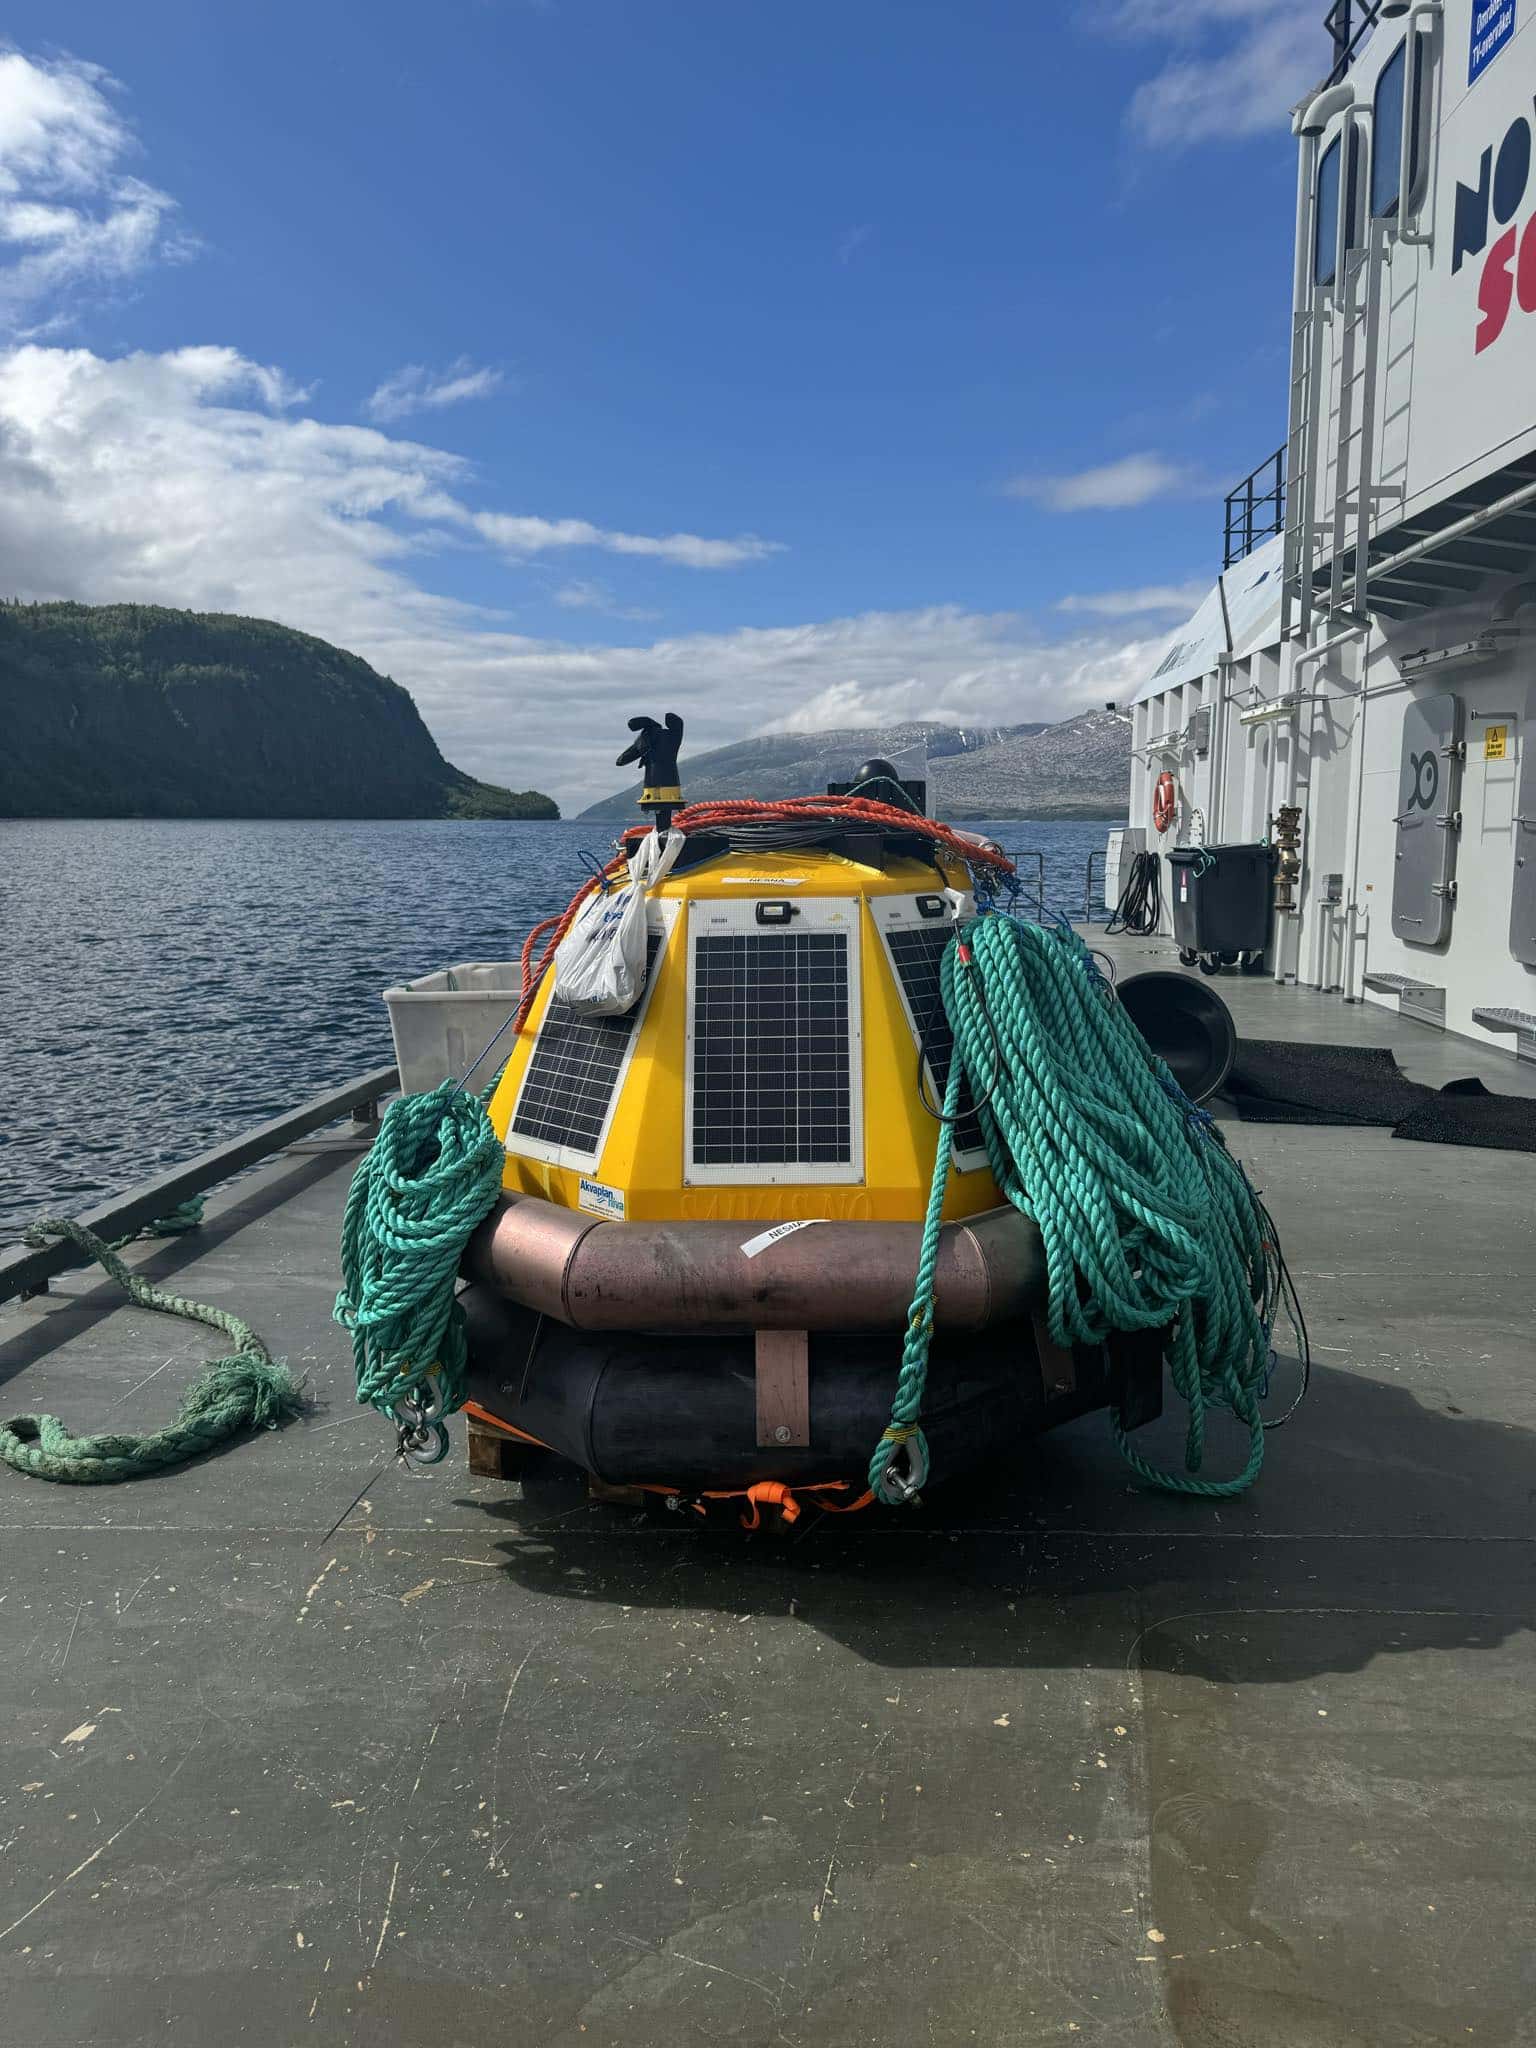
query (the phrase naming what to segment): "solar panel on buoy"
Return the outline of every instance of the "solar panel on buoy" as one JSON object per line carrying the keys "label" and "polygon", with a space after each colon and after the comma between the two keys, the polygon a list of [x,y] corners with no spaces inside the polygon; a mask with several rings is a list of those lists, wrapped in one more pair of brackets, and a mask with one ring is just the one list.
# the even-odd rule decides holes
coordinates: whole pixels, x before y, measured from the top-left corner
{"label": "solar panel on buoy", "polygon": [[781,926],[759,924],[757,903],[704,902],[691,906],[687,1118],[689,1179],[741,1181],[856,1180],[862,1171],[861,1084],[858,1065],[858,905],[841,899],[815,899],[793,905]]}
{"label": "solar panel on buoy", "polygon": [[646,992],[630,1011],[616,1016],[582,1016],[556,998],[547,1007],[510,1123],[509,1136],[526,1141],[527,1150],[576,1153],[591,1162],[599,1155],[622,1075],[648,996],[665,933],[652,929],[647,940]]}
{"label": "solar panel on buoy", "polygon": [[[953,1050],[952,1032],[941,1000],[940,963],[955,930],[942,897],[936,895],[880,898],[872,901],[872,909],[900,989],[908,1022],[926,1064],[925,1090],[931,1108],[942,1108]],[[956,1167],[965,1172],[986,1164],[984,1141],[968,1082],[962,1080],[952,1140]]]}

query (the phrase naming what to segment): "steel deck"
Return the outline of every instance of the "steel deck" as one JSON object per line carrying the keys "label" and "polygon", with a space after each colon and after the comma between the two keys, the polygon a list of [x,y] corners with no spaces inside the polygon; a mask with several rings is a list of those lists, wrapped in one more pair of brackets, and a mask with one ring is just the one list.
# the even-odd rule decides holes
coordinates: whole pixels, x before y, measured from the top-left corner
{"label": "steel deck", "polygon": [[[1014,1450],[985,1491],[934,1495],[923,1512],[809,1519],[786,1539],[708,1532],[466,1475],[461,1429],[449,1464],[421,1476],[394,1465],[385,1425],[351,1405],[346,1340],[330,1321],[340,1206],[364,1132],[301,1144],[214,1200],[201,1233],[130,1256],[183,1291],[237,1308],[310,1377],[321,1406],[310,1420],[173,1475],[102,1490],[50,1487],[0,1470],[6,1569],[0,1580],[0,2039],[34,2048],[207,2048],[207,2043],[668,2048],[1102,2042],[1282,2048],[1532,2041],[1529,1904],[1536,1873],[1532,1501],[1536,1494],[1529,1156],[1402,1144],[1385,1132],[1234,1125],[1229,1132],[1278,1216],[1314,1330],[1315,1389],[1248,1499],[1218,1507],[1152,1496],[1131,1485],[1099,1418]],[[115,1290],[78,1272],[0,1315],[6,1412],[55,1410],[80,1429],[161,1420],[210,1345],[202,1332],[118,1306]],[[1225,976],[1240,1030],[1390,1044],[1416,1079],[1478,1071],[1493,1087],[1536,1093],[1532,1071],[1385,1014]],[[1126,965],[1167,964],[1166,947],[1116,941]]]}

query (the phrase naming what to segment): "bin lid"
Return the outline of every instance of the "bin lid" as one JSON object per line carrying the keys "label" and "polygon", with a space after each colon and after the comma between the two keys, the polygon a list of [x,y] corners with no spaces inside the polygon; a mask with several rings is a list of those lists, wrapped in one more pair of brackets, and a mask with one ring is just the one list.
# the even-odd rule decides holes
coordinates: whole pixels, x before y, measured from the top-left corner
{"label": "bin lid", "polygon": [[1236,861],[1259,862],[1267,865],[1274,859],[1275,848],[1267,842],[1224,845],[1180,846],[1169,849],[1167,857],[1172,865],[1187,865],[1199,860],[1208,864],[1213,864],[1224,858]]}

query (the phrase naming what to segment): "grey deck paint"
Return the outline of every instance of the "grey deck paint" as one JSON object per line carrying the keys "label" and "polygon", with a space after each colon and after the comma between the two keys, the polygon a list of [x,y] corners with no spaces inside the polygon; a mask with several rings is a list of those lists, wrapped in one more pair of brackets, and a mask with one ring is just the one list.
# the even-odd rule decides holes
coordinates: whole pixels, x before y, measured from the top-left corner
{"label": "grey deck paint", "polygon": [[[1211,1508],[1136,1491],[1095,1419],[1018,1450],[988,1489],[911,1514],[816,1520],[786,1541],[663,1527],[565,1492],[469,1481],[462,1458],[420,1477],[389,1464],[387,1432],[350,1403],[345,1341],[330,1322],[336,1229],[355,1143],[304,1146],[215,1200],[200,1237],[134,1255],[193,1294],[239,1306],[309,1375],[324,1405],[312,1420],[175,1475],[111,1490],[52,1488],[0,1471],[0,2041],[122,2048],[325,2042],[396,2048],[538,2042],[563,2048],[1107,2042],[1257,2048],[1530,2042],[1534,1806],[1531,1503],[1536,1494],[1530,1259],[1533,1161],[1517,1154],[1413,1147],[1382,1132],[1236,1126],[1230,1134],[1279,1215],[1318,1346],[1315,1392],[1247,1500]],[[209,1346],[78,1274],[0,1317],[6,1412],[53,1408],[82,1428],[159,1419]],[[1512,1090],[1536,1086],[1529,1071],[1385,1015],[1228,976],[1220,986],[1250,1029],[1392,1044],[1418,1079],[1471,1071]],[[1126,966],[1167,962],[1143,941],[1117,944]]]}

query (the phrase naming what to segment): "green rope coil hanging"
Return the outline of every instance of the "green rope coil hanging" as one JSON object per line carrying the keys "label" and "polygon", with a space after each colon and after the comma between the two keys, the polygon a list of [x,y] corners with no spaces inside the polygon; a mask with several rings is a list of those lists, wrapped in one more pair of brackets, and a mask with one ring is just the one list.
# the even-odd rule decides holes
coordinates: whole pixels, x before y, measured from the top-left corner
{"label": "green rope coil hanging", "polygon": [[[940,988],[955,1042],[943,1114],[953,1119],[962,1069],[976,1106],[994,1176],[1004,1197],[1039,1227],[1047,1264],[1049,1333],[1060,1346],[1101,1345],[1111,1332],[1171,1328],[1167,1362],[1174,1388],[1189,1409],[1183,1473],[1156,1467],[1134,1448],[1115,1418],[1116,1442],[1138,1477],[1168,1490],[1217,1498],[1246,1490],[1263,1465],[1265,1425],[1258,1408],[1270,1370],[1270,1322],[1280,1287],[1276,1249],[1262,1205],[1210,1119],[1183,1097],[1165,1063],[1151,1053],[1071,928],[1041,926],[986,913],[965,928],[943,957]],[[951,1148],[948,1122],[941,1124],[920,1264],[891,1425],[871,1460],[870,1483],[877,1497],[894,1503],[913,1496],[913,1468],[927,1466],[918,1425],[931,1331],[932,1277]],[[1207,1415],[1212,1408],[1229,1409],[1248,1433],[1247,1461],[1232,1478],[1201,1477]]]}
{"label": "green rope coil hanging", "polygon": [[334,1317],[351,1331],[358,1400],[395,1417],[402,1403],[429,1400],[434,1412],[454,1413],[465,1395],[466,1345],[463,1315],[454,1296],[458,1269],[468,1238],[490,1210],[500,1189],[505,1155],[481,1100],[450,1082],[431,1092],[399,1097],[386,1109],[373,1145],[356,1170],[348,1195],[341,1240],[342,1285]]}

